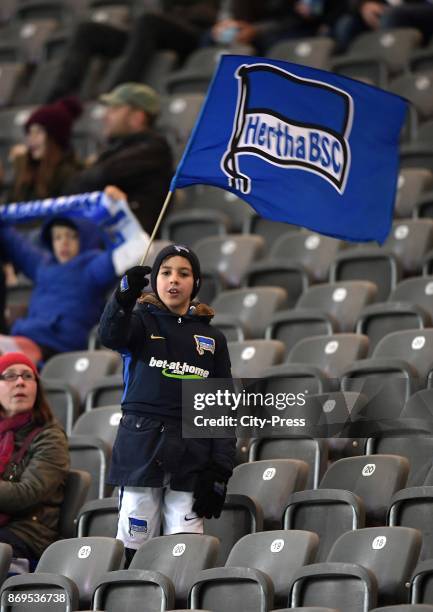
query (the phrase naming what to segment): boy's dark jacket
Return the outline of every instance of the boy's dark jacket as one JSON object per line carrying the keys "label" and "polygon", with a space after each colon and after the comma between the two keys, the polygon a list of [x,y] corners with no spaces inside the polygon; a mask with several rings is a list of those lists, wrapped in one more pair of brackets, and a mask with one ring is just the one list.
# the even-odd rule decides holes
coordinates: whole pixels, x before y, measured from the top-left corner
{"label": "boy's dark jacket", "polygon": [[[111,484],[130,486],[162,486],[164,472],[171,472],[170,487],[175,490],[192,491],[198,474],[212,461],[229,477],[234,465],[235,439],[181,439],[181,379],[176,377],[183,372],[187,375],[194,374],[211,378],[231,379],[230,361],[225,337],[220,331],[209,324],[214,312],[204,304],[194,304],[186,315],[180,316],[171,312],[153,295],[148,295],[131,311],[122,310],[114,295],[107,304],[101,319],[99,334],[104,345],[120,352],[124,360],[124,378],[125,386],[122,402],[123,415],[114,447],[109,480]],[[214,351],[200,349],[199,336],[205,337]]]}

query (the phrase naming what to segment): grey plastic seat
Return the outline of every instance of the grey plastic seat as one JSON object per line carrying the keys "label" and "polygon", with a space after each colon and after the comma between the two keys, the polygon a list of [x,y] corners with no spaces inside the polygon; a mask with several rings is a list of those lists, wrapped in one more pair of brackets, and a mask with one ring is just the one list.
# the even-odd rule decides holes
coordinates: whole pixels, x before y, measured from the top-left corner
{"label": "grey plastic seat", "polygon": [[291,496],[284,514],[284,527],[288,529],[305,529],[319,533],[320,543],[317,558],[322,561],[326,559],[330,549],[339,536],[346,531],[358,529],[368,526],[385,525],[388,505],[393,494],[405,486],[409,469],[409,462],[403,457],[391,455],[344,457],[330,465],[317,490],[303,491],[295,493]]}
{"label": "grey plastic seat", "polygon": [[432,99],[433,81],[433,69],[419,72],[406,74],[397,78],[390,83],[389,90],[394,93],[403,96],[409,100],[415,108],[418,122],[422,122],[433,118],[433,103]]}
{"label": "grey plastic seat", "polygon": [[359,79],[367,78],[374,84],[382,87],[386,86],[389,77],[407,70],[412,50],[420,46],[422,37],[418,30],[411,28],[397,28],[384,31],[380,30],[363,33],[357,36],[351,44],[347,53],[343,56],[334,60],[332,67],[334,71]]}
{"label": "grey plastic seat", "polygon": [[2,542],[0,545],[0,588],[7,576],[11,561],[12,561],[12,547],[8,544]]}
{"label": "grey plastic seat", "polygon": [[432,559],[426,559],[418,564],[413,573],[410,588],[410,601],[414,604],[433,604],[433,566]]}
{"label": "grey plastic seat", "polygon": [[94,383],[87,393],[85,404],[85,409],[86,411],[105,406],[116,405],[120,405],[123,392],[123,376],[120,374],[113,374],[113,375],[102,378]]}
{"label": "grey plastic seat", "polygon": [[230,612],[240,610],[256,611],[270,609],[287,601],[288,587],[291,577],[297,569],[313,561],[318,542],[316,534],[303,531],[277,531],[258,533],[245,536],[234,545],[224,567],[202,571],[196,578],[189,597],[189,603],[192,608],[201,606],[208,607],[216,612]]}
{"label": "grey plastic seat", "polygon": [[242,229],[244,233],[249,234],[260,235],[265,239],[266,256],[276,240],[281,236],[290,232],[298,232],[302,230],[299,227],[291,224],[273,221],[260,216],[254,211],[251,216],[246,219]]}
{"label": "grey plastic seat", "polygon": [[236,232],[240,233],[244,231],[245,227],[249,227],[249,219],[256,214],[252,207],[233,193],[210,185],[194,185],[196,186],[180,190],[182,201],[188,210],[190,207],[199,208],[210,208],[220,212],[230,219],[231,227],[231,232]]}
{"label": "grey plastic seat", "polygon": [[105,442],[112,449],[117,432],[118,425],[121,418],[121,411],[119,405],[102,407],[96,410],[92,410],[81,415],[76,422],[72,431],[72,436],[94,436],[99,438]]}
{"label": "grey plastic seat", "polygon": [[338,459],[351,456],[358,456],[363,454],[366,440],[358,437],[346,437],[351,423],[352,415],[361,411],[368,403],[368,397],[361,393],[353,392],[332,391],[318,394],[309,394],[307,401],[307,405],[311,402],[319,405],[322,414],[319,420],[319,431],[317,435],[326,436],[329,450],[329,457],[332,463]]}
{"label": "grey plastic seat", "polygon": [[[313,489],[317,488],[320,480],[325,471],[328,460],[328,444],[326,439],[318,439],[305,437],[301,437],[301,432],[298,437],[281,437],[269,438],[263,437],[252,439],[249,450],[249,461],[257,461],[275,459],[298,459],[305,462],[309,466],[308,479],[305,485],[306,488]],[[305,409],[301,408],[294,413],[293,408],[289,408],[287,412],[294,418]],[[310,423],[310,412],[306,419],[309,426]]]}
{"label": "grey plastic seat", "polygon": [[220,542],[218,557],[215,565],[219,566],[224,564],[234,544],[244,536],[251,533],[261,532],[263,529],[263,511],[259,504],[252,498],[245,495],[235,494],[227,494],[221,515],[218,519],[204,519],[204,533],[218,538]]}
{"label": "grey plastic seat", "polygon": [[[124,548],[122,542],[113,538],[101,537],[91,538],[73,538],[54,542],[44,552],[39,561],[34,574],[19,575],[7,579],[3,585],[1,595],[3,608],[9,593],[30,590],[37,593],[59,593],[66,598],[62,605],[63,609],[75,610],[90,606],[93,591],[101,575],[108,571],[117,570],[120,566],[122,561]],[[34,603],[26,604],[19,603],[6,606],[8,610],[29,612],[35,609]]]}
{"label": "grey plastic seat", "polygon": [[184,244],[191,247],[197,242],[198,237],[201,239],[210,236],[218,235],[223,236],[228,233],[230,224],[229,219],[222,213],[218,211],[210,209],[194,209],[181,212],[173,213],[165,219],[161,229],[161,234],[162,238],[178,244]]}
{"label": "grey plastic seat", "polygon": [[325,70],[331,70],[331,61],[330,59],[335,48],[335,42],[332,38],[325,36],[319,36],[308,38],[302,38],[294,40],[283,40],[270,47],[266,55],[273,59],[278,59]]}
{"label": "grey plastic seat", "polygon": [[244,378],[261,376],[268,366],[279,364],[282,361],[284,353],[284,347],[283,343],[275,340],[250,340],[242,342],[229,342],[228,345],[232,368],[232,372],[235,377]]}
{"label": "grey plastic seat", "polygon": [[65,485],[63,502],[60,509],[59,524],[59,532],[62,538],[71,538],[75,536],[75,521],[87,495],[91,482],[91,477],[89,473],[84,471],[71,469],[68,474]]}
{"label": "grey plastic seat", "polygon": [[217,559],[219,543],[217,539],[211,536],[196,534],[175,534],[150,539],[138,549],[128,569],[105,574],[101,576],[95,588],[93,606],[111,612],[123,611],[132,612],[141,608],[145,600],[148,612],[170,609],[175,606],[185,606],[188,594],[196,576],[201,570],[213,567]]}
{"label": "grey plastic seat", "polygon": [[314,281],[318,282],[322,282],[327,279],[330,265],[334,259],[342,245],[342,241],[315,233],[307,230],[303,230],[299,232],[290,232],[280,237],[273,246],[269,255],[269,259],[279,259],[290,260],[300,265],[309,272]]}
{"label": "grey plastic seat", "polygon": [[250,265],[246,270],[243,279],[243,285],[250,287],[271,286],[280,287],[286,291],[287,297],[287,308],[293,308],[301,295],[309,286],[313,280],[311,274],[303,265],[291,260],[265,258]]}
{"label": "grey plastic seat", "polygon": [[235,467],[233,474],[228,484],[228,493],[246,495],[252,498],[259,504],[263,511],[265,529],[275,529],[281,526],[282,515],[289,496],[292,492],[302,490],[305,486],[308,476],[308,465],[303,461],[291,459],[270,459],[241,464]]}
{"label": "grey plastic seat", "polygon": [[377,293],[377,287],[372,283],[365,281],[349,281],[340,283],[321,284],[308,288],[300,297],[296,305],[295,309],[279,312],[274,315],[269,326],[266,331],[266,338],[283,340],[287,347],[291,347],[301,340],[316,335],[328,335],[339,332],[353,332],[358,318],[363,308],[374,301]]}
{"label": "grey plastic seat", "polygon": [[348,612],[366,612],[378,604],[383,605],[401,603],[407,601],[407,584],[417,562],[421,545],[421,533],[414,529],[399,527],[372,527],[348,532],[340,536],[332,548],[325,563],[313,564],[304,567],[297,571],[293,580],[289,600],[291,606],[326,605],[333,605]]}
{"label": "grey plastic seat", "polygon": [[112,351],[104,350],[97,351],[78,351],[60,354],[57,355],[48,360],[43,367],[41,373],[42,378],[50,380],[55,379],[66,382],[77,390],[83,401],[88,391],[95,382],[103,377],[114,373],[117,366],[120,361],[120,356]]}
{"label": "grey plastic seat", "polygon": [[161,99],[161,112],[159,116],[157,124],[159,129],[164,132],[173,149],[176,163],[180,159],[193,128],[204,99],[204,94],[200,93],[186,93],[177,95],[165,96]]}
{"label": "grey plastic seat", "polygon": [[102,536],[106,536],[115,538],[117,533],[118,517],[118,509],[119,503],[117,497],[111,497],[102,499],[88,501],[81,506],[77,518],[77,537]]}
{"label": "grey plastic seat", "polygon": [[395,493],[390,500],[387,517],[387,524],[390,526],[410,527],[419,529],[422,534],[422,544],[419,561],[423,561],[433,558],[433,539],[431,527],[431,510],[433,502],[433,469],[430,468],[422,485],[406,487]]}
{"label": "grey plastic seat", "polygon": [[337,254],[330,266],[329,277],[330,282],[340,282],[354,280],[361,280],[373,282],[377,286],[378,290],[376,298],[378,302],[383,302],[388,298],[389,294],[396,286],[402,275],[402,270],[401,265],[398,259],[389,249],[361,246],[362,247],[349,248],[344,250]]}
{"label": "grey plastic seat", "polygon": [[314,336],[332,335],[338,332],[338,328],[337,321],[322,311],[310,309],[289,309],[274,313],[265,331],[265,339],[279,340],[285,344],[285,357],[287,357],[291,349],[300,341]]}
{"label": "grey plastic seat", "polygon": [[78,392],[66,382],[54,380],[45,380],[42,381],[45,394],[54,415],[69,436],[72,432],[73,425],[78,417],[80,409],[80,398]]}
{"label": "grey plastic seat", "polygon": [[391,293],[387,302],[370,305],[363,309],[359,316],[356,327],[356,332],[365,334],[370,338],[370,356],[379,341],[386,335],[395,331],[401,331],[405,329],[421,329],[431,326],[433,321],[433,302],[431,295],[433,288],[433,276],[425,276],[402,280]]}
{"label": "grey plastic seat", "polygon": [[426,386],[428,376],[433,368],[433,330],[428,328],[423,330],[406,330],[389,334],[380,340],[375,349],[371,358],[356,362],[346,368],[341,377],[341,390],[346,391],[356,391],[365,393],[370,399],[369,412],[368,416],[371,420],[395,418],[399,416],[407,399],[417,390]]}
{"label": "grey plastic seat", "polygon": [[267,325],[273,314],[286,306],[286,300],[287,296],[284,290],[278,287],[258,287],[254,288],[236,289],[220,292],[211,304],[217,314],[211,323],[224,331],[228,328],[236,328],[240,330],[244,338],[262,338]]}
{"label": "grey plastic seat", "polygon": [[374,608],[371,612],[433,612],[433,606],[421,604],[400,604],[402,605],[387,606],[378,608]]}
{"label": "grey plastic seat", "polygon": [[409,219],[394,222],[391,233],[384,244],[384,248],[389,250],[400,260],[404,274],[411,275],[418,274],[421,270],[424,255],[433,247],[433,220],[429,219]]}
{"label": "grey plastic seat", "polygon": [[78,435],[69,437],[68,441],[71,464],[72,468],[89,472],[91,476],[91,485],[87,494],[87,500],[101,498],[103,498],[111,492],[111,487],[105,484],[105,480],[111,455],[111,447],[104,441],[98,437],[89,435]]}
{"label": "grey plastic seat", "polygon": [[394,215],[399,218],[408,218],[413,216],[415,207],[420,197],[426,192],[433,188],[433,173],[429,170],[425,168],[402,168],[399,174],[397,186],[397,193],[394,210]]}
{"label": "grey plastic seat", "polygon": [[226,236],[205,238],[196,242],[194,249],[201,263],[202,268],[207,271],[211,271],[221,276],[230,287],[238,287],[246,270],[251,263],[261,257],[264,251],[264,242],[263,237],[238,234],[230,234]]}
{"label": "grey plastic seat", "polygon": [[237,45],[228,47],[211,45],[213,46],[200,48],[190,53],[184,65],[179,69],[168,75],[165,81],[165,86],[167,93],[172,94],[188,92],[188,93],[195,92],[206,93],[213,74],[218,63],[223,54],[253,55],[253,48],[248,45]]}
{"label": "grey plastic seat", "polygon": [[316,336],[299,341],[290,351],[287,357],[287,363],[292,364],[309,364],[320,369],[330,378],[337,379],[342,373],[347,364],[357,360],[363,360],[368,351],[368,337],[359,334],[347,333],[340,334]]}

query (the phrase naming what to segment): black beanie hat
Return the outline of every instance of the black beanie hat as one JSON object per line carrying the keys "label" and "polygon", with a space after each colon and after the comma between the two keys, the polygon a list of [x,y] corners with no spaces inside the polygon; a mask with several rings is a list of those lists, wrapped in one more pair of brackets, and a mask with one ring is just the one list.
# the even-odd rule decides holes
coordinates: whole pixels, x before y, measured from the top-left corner
{"label": "black beanie hat", "polygon": [[196,296],[200,288],[201,280],[201,273],[199,260],[194,252],[184,245],[169,245],[161,250],[156,257],[153,264],[151,274],[151,285],[154,292],[158,297],[156,280],[162,262],[169,257],[179,256],[183,257],[189,261],[191,265],[194,280],[194,284],[191,296],[191,300]]}

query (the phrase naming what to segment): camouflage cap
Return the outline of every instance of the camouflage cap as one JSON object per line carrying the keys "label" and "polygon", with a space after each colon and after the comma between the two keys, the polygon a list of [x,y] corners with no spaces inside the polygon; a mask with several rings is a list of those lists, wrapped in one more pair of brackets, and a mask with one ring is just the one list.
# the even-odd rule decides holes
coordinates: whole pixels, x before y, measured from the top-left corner
{"label": "camouflage cap", "polygon": [[146,112],[152,115],[158,115],[160,110],[160,101],[159,96],[155,90],[148,86],[140,83],[129,82],[118,86],[108,93],[100,96],[99,99],[103,104],[110,106],[115,106],[128,105]]}

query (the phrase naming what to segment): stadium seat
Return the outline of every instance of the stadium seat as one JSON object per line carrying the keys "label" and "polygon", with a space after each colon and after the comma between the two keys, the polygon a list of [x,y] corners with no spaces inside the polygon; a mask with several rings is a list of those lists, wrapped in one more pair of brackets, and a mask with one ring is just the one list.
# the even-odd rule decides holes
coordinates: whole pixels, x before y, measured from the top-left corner
{"label": "stadium seat", "polygon": [[341,391],[356,391],[365,393],[370,398],[369,413],[371,420],[395,418],[399,416],[407,399],[420,388],[426,388],[428,375],[433,370],[433,330],[429,329],[422,330],[406,330],[389,334],[380,340],[375,349],[371,358],[354,362],[341,373]]}
{"label": "stadium seat", "polygon": [[119,503],[117,497],[108,498],[93,500],[87,502],[82,505],[77,516],[76,525],[77,537],[84,537],[105,536],[115,538],[117,534],[118,514],[118,507]]}
{"label": "stadium seat", "polygon": [[228,342],[228,347],[231,363],[233,376],[239,378],[251,378],[262,375],[266,368],[281,362],[284,354],[284,347],[283,343],[275,340],[251,340],[240,342]]}
{"label": "stadium seat", "polygon": [[[231,223],[231,232],[242,233],[245,229],[245,227],[249,228],[249,219],[256,213],[248,204],[233,193],[210,185],[196,185],[180,191],[181,195],[188,209],[192,207],[197,208],[210,208],[221,212],[229,218]],[[247,233],[251,233],[248,229]]]}
{"label": "stadium seat", "polygon": [[331,550],[325,563],[313,564],[304,567],[297,571],[293,580],[289,600],[291,606],[326,605],[334,605],[339,609],[354,612],[368,611],[377,604],[384,605],[407,602],[407,585],[417,562],[421,545],[421,533],[414,529],[399,527],[374,527],[347,532],[338,538]]}
{"label": "stadium seat", "polygon": [[309,271],[302,265],[292,260],[276,259],[267,258],[253,263],[246,269],[243,279],[243,285],[249,287],[272,286],[279,287],[285,290],[287,295],[287,308],[293,308],[301,295],[308,287],[313,280]]}
{"label": "stadium seat", "polygon": [[[433,218],[433,190],[431,190],[426,192],[422,195],[418,197],[416,204],[413,211],[413,218]],[[429,142],[429,147],[428,152],[431,153],[431,142]],[[433,129],[433,121],[430,123]]]}
{"label": "stadium seat", "polygon": [[116,374],[102,378],[94,383],[87,393],[85,401],[85,410],[87,411],[104,406],[116,405],[120,405],[121,398],[123,393],[123,376],[120,374]]}
{"label": "stadium seat", "polygon": [[91,485],[87,495],[87,500],[106,497],[112,488],[105,484],[105,480],[111,455],[111,449],[108,444],[98,437],[89,435],[78,435],[76,436],[70,436],[68,440],[69,450],[72,468],[80,470],[85,470],[91,474]]}
{"label": "stadium seat", "polygon": [[258,287],[254,288],[246,288],[220,292],[212,302],[212,306],[217,314],[211,323],[224,331],[231,328],[235,328],[241,331],[244,338],[262,338],[266,328],[273,314],[286,306],[286,294],[284,290],[278,287]]}
{"label": "stadium seat", "polygon": [[81,401],[78,392],[66,382],[51,379],[42,381],[44,392],[54,415],[64,429],[67,435],[71,435],[73,426],[79,414]]}
{"label": "stadium seat", "polygon": [[402,275],[401,265],[396,256],[387,250],[371,247],[362,247],[353,248],[347,249],[337,254],[330,266],[329,277],[330,282],[340,282],[352,280],[359,280],[370,281],[377,285],[378,291],[376,298],[378,302],[383,302],[388,298],[389,294],[395,287]]}
{"label": "stadium seat", "polygon": [[63,502],[60,509],[59,526],[59,532],[62,538],[71,538],[75,536],[75,521],[87,495],[91,482],[91,475],[87,472],[80,470],[71,469],[68,474],[65,485]]}
{"label": "stadium seat", "polygon": [[294,40],[283,40],[271,46],[267,53],[267,57],[282,60],[325,70],[331,70],[331,57],[335,47],[335,43],[332,38],[325,36],[318,36],[309,38],[301,38]]}
{"label": "stadium seat", "polygon": [[189,590],[198,572],[214,566],[218,553],[219,544],[217,539],[211,536],[196,534],[175,534],[150,539],[138,549],[128,569],[104,574],[100,577],[94,592],[93,604],[95,609],[103,609],[107,612],[134,612],[142,607],[145,600],[148,612],[170,609],[175,606],[185,606]]}
{"label": "stadium seat", "polygon": [[105,406],[96,410],[92,410],[81,415],[74,425],[72,432],[72,436],[94,436],[101,439],[112,449],[117,432],[118,425],[122,415],[118,404],[114,406]]}
{"label": "stadium seat", "polygon": [[163,97],[161,103],[161,112],[157,122],[157,126],[166,136],[174,151],[175,162],[179,161],[184,151],[184,148],[188,140],[204,99],[204,94],[196,93],[189,93]]}
{"label": "stadium seat", "polygon": [[402,266],[403,273],[407,275],[413,275],[421,273],[423,258],[428,251],[433,247],[433,220],[429,219],[411,219],[406,220],[400,220],[393,223],[392,231],[382,247],[392,252],[399,260]]}
{"label": "stadium seat", "polygon": [[293,492],[304,489],[308,476],[308,466],[304,461],[289,459],[271,459],[241,464],[235,467],[233,474],[228,484],[228,493],[246,495],[252,498],[259,504],[263,511],[265,530],[278,529],[281,525],[283,511],[286,506],[289,495]]}
{"label": "stadium seat", "polygon": [[359,35],[354,39],[346,53],[332,62],[333,71],[361,80],[365,79],[381,88],[386,86],[390,76],[395,75],[407,70],[411,52],[421,44],[422,38],[421,34],[418,30],[411,28],[394,28],[386,31],[380,30],[363,33]]}
{"label": "stadium seat", "polygon": [[307,401],[307,406],[310,402],[317,403],[321,408],[322,415],[319,421],[319,430],[323,430],[323,434],[316,434],[326,436],[329,449],[329,457],[331,462],[344,457],[353,456],[358,456],[364,452],[365,443],[365,439],[357,437],[344,437],[347,433],[347,428],[350,426],[352,415],[360,411],[368,403],[368,399],[363,393],[352,392],[333,391],[317,394],[309,395]]}
{"label": "stadium seat", "polygon": [[298,226],[292,225],[287,223],[272,221],[261,216],[254,212],[245,221],[243,228],[243,233],[258,235],[263,237],[265,241],[265,255],[268,255],[271,248],[276,241],[281,236],[290,232],[297,232],[302,230]]}
{"label": "stadium seat", "polygon": [[341,459],[330,465],[317,490],[303,491],[292,494],[284,514],[284,527],[290,529],[304,529],[314,531],[319,535],[320,543],[316,560],[321,561],[326,559],[330,549],[339,536],[346,531],[371,526],[385,524],[388,505],[393,494],[405,486],[409,465],[405,457],[382,455],[375,458],[359,456]]}
{"label": "stadium seat", "polygon": [[418,529],[422,534],[422,545],[419,560],[421,561],[433,558],[433,536],[431,528],[431,515],[433,504],[433,470],[431,467],[421,486],[412,486],[404,488],[394,494],[390,500],[387,517],[387,524],[391,526],[412,527]]}
{"label": "stadium seat", "polygon": [[224,214],[219,211],[208,209],[193,209],[182,212],[174,213],[166,217],[161,227],[161,237],[163,239],[193,247],[197,240],[216,235],[223,236],[227,234],[229,229],[230,224],[229,220]]}
{"label": "stadium seat", "polygon": [[190,53],[182,68],[168,75],[165,81],[165,89],[168,94],[197,93],[205,94],[207,90],[213,74],[218,63],[222,55],[226,54],[249,55],[253,55],[253,48],[248,45],[235,45],[228,47],[211,46],[200,48]]}
{"label": "stadium seat", "polygon": [[269,532],[258,533],[245,536],[235,544],[229,555],[225,566],[202,571],[196,577],[189,596],[189,603],[191,608],[202,606],[207,607],[217,612],[233,612],[243,610],[253,612],[271,609],[277,605],[283,605],[287,601],[288,587],[291,577],[297,569],[313,561],[318,542],[316,534],[304,531],[289,531],[277,530]]}
{"label": "stadium seat", "polygon": [[389,333],[406,329],[421,329],[432,326],[433,320],[433,302],[431,296],[433,289],[433,275],[402,280],[390,294],[387,302],[366,306],[359,315],[355,331],[369,336],[370,347],[369,354],[372,354],[378,342]]}
{"label": "stadium seat", "polygon": [[403,218],[408,218],[412,217],[416,205],[420,197],[426,192],[433,188],[433,172],[425,168],[402,168],[399,174],[397,186],[397,194],[394,209],[394,217]]}
{"label": "stadium seat", "polygon": [[433,606],[421,604],[417,605],[418,604],[400,604],[402,605],[387,606],[378,608],[374,608],[371,612],[433,612]]}
{"label": "stadium seat", "polygon": [[[388,88],[391,92],[402,96],[408,99],[412,104],[416,112],[415,119],[416,124],[433,118],[433,99],[432,95],[433,87],[433,69],[415,73],[408,73],[393,80],[390,84]],[[411,128],[413,133],[416,129],[416,125]],[[404,164],[404,156],[402,161]]]}
{"label": "stadium seat", "polygon": [[235,494],[227,494],[221,515],[218,519],[204,519],[204,533],[218,538],[220,542],[220,546],[216,566],[224,565],[229,554],[234,544],[244,536],[251,533],[259,532],[263,530],[263,513],[262,508],[258,505],[254,499],[245,495]]}
{"label": "stadium seat", "polygon": [[341,247],[342,241],[332,238],[314,233],[307,230],[303,230],[300,232],[289,232],[278,239],[270,250],[269,259],[278,259],[289,260],[302,265],[309,273],[312,279],[316,282],[323,282],[327,279],[330,265],[336,256],[338,251]]}
{"label": "stadium seat", "polygon": [[44,365],[41,371],[41,377],[48,380],[53,379],[66,382],[76,389],[80,395],[83,402],[88,391],[95,382],[104,376],[113,374],[120,360],[120,356],[116,353],[106,350],[99,350],[97,351],[79,351],[60,354],[56,355],[48,360]]}
{"label": "stadium seat", "polygon": [[[100,576],[105,572],[118,569],[122,561],[124,548],[122,542],[111,538],[103,537],[93,538],[74,538],[55,542],[48,547],[42,555],[33,574],[20,575],[9,578],[4,583],[1,591],[2,607],[4,607],[10,593],[26,591],[48,595],[60,594],[63,601],[62,609],[75,610],[90,606],[92,594]],[[7,604],[7,609],[14,612],[29,612],[36,609],[34,603]]]}
{"label": "stadium seat", "polygon": [[11,561],[12,561],[12,547],[8,544],[2,542],[0,545],[0,588],[7,576]]}
{"label": "stadium seat", "polygon": [[21,62],[10,62],[6,63],[4,61],[0,63],[0,107],[12,106],[16,99],[17,92],[24,82],[25,76],[25,65]]}
{"label": "stadium seat", "polygon": [[433,604],[433,561],[431,558],[420,562],[413,572],[410,588],[411,588],[411,596],[410,601],[414,604]]}
{"label": "stadium seat", "polygon": [[287,357],[287,363],[292,364],[308,364],[316,367],[320,369],[331,379],[339,379],[346,366],[356,360],[363,360],[368,351],[368,337],[358,334],[344,333],[325,336],[316,336],[299,341],[290,351]]}
{"label": "stadium seat", "polygon": [[358,317],[363,307],[373,302],[377,293],[377,287],[368,281],[348,281],[340,283],[321,284],[308,288],[300,297],[294,309],[276,313],[266,331],[266,337],[270,339],[278,339],[283,341],[287,348],[292,347],[302,339],[316,335],[328,335],[339,332],[353,332]]}
{"label": "stadium seat", "polygon": [[195,243],[194,249],[201,263],[202,268],[206,271],[210,271],[217,275],[220,275],[227,284],[231,287],[238,287],[246,270],[251,263],[262,256],[264,249],[264,242],[263,237],[238,234],[230,234],[226,236],[215,236],[202,239]]}

